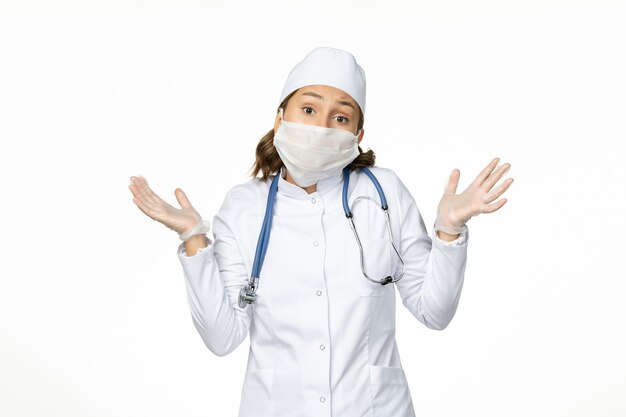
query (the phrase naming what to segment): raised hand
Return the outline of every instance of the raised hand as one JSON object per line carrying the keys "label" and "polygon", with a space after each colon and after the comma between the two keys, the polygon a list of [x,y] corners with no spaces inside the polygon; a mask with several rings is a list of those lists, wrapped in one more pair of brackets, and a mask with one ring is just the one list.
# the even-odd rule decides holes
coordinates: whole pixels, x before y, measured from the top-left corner
{"label": "raised hand", "polygon": [[493,190],[492,189],[498,181],[510,168],[510,164],[506,163],[496,168],[500,158],[494,158],[479,174],[473,182],[461,194],[455,194],[459,181],[460,173],[459,169],[454,169],[451,174],[443,196],[438,206],[435,230],[439,230],[449,234],[458,234],[470,218],[482,213],[491,213],[499,209],[508,201],[505,197],[493,203],[492,202],[502,195],[513,182],[513,178],[509,178]]}
{"label": "raised hand", "polygon": [[131,176],[129,188],[134,197],[133,201],[141,211],[151,218],[163,224],[180,235],[192,228],[202,221],[200,214],[194,209],[182,189],[178,188],[175,191],[175,195],[182,209],[176,208],[166,202],[157,195],[149,188],[147,180],[141,176]]}

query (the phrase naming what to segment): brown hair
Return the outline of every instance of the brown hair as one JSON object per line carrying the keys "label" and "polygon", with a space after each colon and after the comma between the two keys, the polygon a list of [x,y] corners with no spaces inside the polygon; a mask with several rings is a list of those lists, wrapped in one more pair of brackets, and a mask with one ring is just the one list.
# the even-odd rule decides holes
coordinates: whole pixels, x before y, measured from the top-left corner
{"label": "brown hair", "polygon": [[[270,175],[277,173],[283,165],[283,163],[276,149],[273,144],[274,134],[274,129],[270,129],[260,140],[256,148],[256,160],[251,169],[251,175],[254,179],[261,172],[260,180],[264,180],[268,179]],[[365,153],[358,145],[359,155],[348,165],[351,171],[359,168],[375,166],[375,155],[374,151],[370,149]],[[295,90],[285,98],[279,107],[285,109],[289,100],[297,90]],[[363,113],[359,107],[359,115],[358,130],[362,129],[364,122]]]}

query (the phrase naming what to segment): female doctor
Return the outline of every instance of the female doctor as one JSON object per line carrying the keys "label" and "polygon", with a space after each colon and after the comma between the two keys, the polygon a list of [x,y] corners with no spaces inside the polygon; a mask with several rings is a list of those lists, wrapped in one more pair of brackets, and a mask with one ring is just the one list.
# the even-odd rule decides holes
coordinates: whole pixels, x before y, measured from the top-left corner
{"label": "female doctor", "polygon": [[414,408],[395,338],[396,286],[404,306],[427,328],[442,330],[452,321],[463,285],[469,235],[466,222],[475,215],[494,212],[506,204],[506,198],[495,201],[512,184],[512,177],[493,188],[511,164],[498,165],[499,159],[493,159],[461,194],[456,193],[460,172],[454,169],[438,207],[431,240],[412,195],[392,169],[377,167],[373,151],[363,152],[359,145],[363,138],[366,84],[365,73],[350,53],[335,48],[317,47],[292,69],[282,90],[274,126],[259,142],[251,179],[230,189],[213,221],[213,240],[204,234],[210,229],[180,188],[174,191],[181,209],[174,208],[154,193],[143,176],[131,176],[132,200],[142,212],[178,233],[182,242],[176,251],[182,266],[193,323],[209,350],[219,356],[228,355],[250,334],[250,346],[238,417],[380,416],[414,417]]}

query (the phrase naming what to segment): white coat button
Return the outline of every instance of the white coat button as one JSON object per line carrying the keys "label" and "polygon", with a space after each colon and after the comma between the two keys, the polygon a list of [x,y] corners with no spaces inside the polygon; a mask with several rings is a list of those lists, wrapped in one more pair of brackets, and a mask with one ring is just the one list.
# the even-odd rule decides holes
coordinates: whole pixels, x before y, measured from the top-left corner
{"label": "white coat button", "polygon": [[325,350],[325,346],[323,344],[321,345],[320,346],[320,350]]}
{"label": "white coat button", "polygon": [[320,296],[322,295],[322,291],[321,290],[317,290],[316,293],[319,297]]}
{"label": "white coat button", "polygon": [[325,397],[321,396],[323,397],[320,397],[320,402],[322,402],[322,403],[326,401]]}
{"label": "white coat button", "polygon": [[311,198],[311,203],[314,204],[316,203],[316,198]]}
{"label": "white coat button", "polygon": [[313,244],[313,246],[318,247],[319,246],[319,242],[318,241],[314,241]]}

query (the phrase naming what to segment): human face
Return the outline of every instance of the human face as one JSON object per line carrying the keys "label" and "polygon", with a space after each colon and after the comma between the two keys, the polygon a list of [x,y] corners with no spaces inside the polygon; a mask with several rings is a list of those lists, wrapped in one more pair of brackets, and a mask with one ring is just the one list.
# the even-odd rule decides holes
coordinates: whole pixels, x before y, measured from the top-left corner
{"label": "human face", "polygon": [[[310,85],[297,90],[289,100],[283,112],[284,120],[323,127],[347,130],[355,134],[357,133],[359,113],[358,104],[351,96],[342,90],[327,85]],[[274,133],[280,125],[280,115],[277,114],[274,125]],[[358,144],[362,140],[364,131],[362,130],[358,138]]]}

